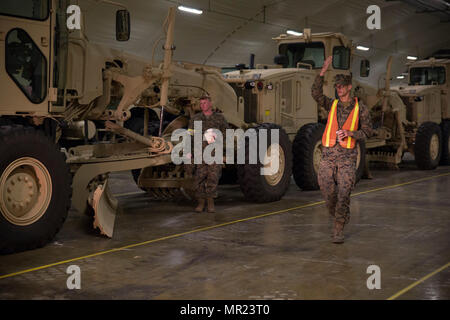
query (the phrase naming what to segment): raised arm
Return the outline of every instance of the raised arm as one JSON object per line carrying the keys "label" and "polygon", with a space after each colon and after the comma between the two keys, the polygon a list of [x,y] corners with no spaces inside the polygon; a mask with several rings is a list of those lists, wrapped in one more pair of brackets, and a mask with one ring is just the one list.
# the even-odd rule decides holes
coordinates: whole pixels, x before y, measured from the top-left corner
{"label": "raised arm", "polygon": [[323,94],[323,87],[324,75],[332,61],[332,56],[329,56],[325,61],[321,70],[320,74],[316,77],[313,85],[311,91],[312,96],[319,106],[320,108],[320,106],[324,108],[328,111],[329,111],[334,100],[328,97]]}

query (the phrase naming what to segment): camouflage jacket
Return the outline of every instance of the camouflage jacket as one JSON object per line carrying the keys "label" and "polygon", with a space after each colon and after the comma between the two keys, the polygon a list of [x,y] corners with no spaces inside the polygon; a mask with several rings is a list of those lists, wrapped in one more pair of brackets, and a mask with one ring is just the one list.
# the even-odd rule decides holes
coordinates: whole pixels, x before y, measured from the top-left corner
{"label": "camouflage jacket", "polygon": [[[217,112],[213,112],[212,115],[208,116],[204,115],[202,111],[194,115],[190,120],[189,124],[188,129],[194,129],[194,121],[202,121],[202,137],[208,129],[212,128],[221,131],[223,138],[223,142],[225,145],[225,137],[226,129],[228,128],[228,124],[223,115],[223,114]],[[205,140],[202,144],[202,149],[204,149],[208,144]]]}
{"label": "camouflage jacket", "polygon": [[[353,132],[353,137],[357,140],[364,140],[374,135],[375,131],[372,127],[369,111],[367,107],[360,100],[358,101],[359,107],[359,123],[358,130]],[[323,76],[317,75],[311,90],[312,96],[317,102],[319,107],[322,106],[328,113],[330,110],[334,99],[328,97],[323,94],[323,84],[324,78]],[[355,100],[353,97],[350,104],[346,106],[340,101],[338,102],[337,109],[337,119],[339,128],[342,128],[349,115],[353,109],[355,104]],[[344,156],[357,155],[357,148],[351,149],[342,148],[338,142],[334,147],[328,148],[323,148],[324,155],[332,156],[334,154],[338,153]]]}

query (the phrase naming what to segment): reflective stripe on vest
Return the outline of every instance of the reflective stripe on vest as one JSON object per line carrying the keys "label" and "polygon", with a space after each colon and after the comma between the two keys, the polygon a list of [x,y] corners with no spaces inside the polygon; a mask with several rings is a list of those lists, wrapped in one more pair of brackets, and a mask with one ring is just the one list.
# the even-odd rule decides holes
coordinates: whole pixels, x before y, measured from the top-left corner
{"label": "reflective stripe on vest", "polygon": [[338,100],[336,99],[333,103],[329,114],[327,124],[322,138],[322,142],[323,146],[327,147],[331,147],[335,145],[336,139],[336,132],[338,128],[338,123],[336,118],[337,114],[337,112],[336,112]]}
{"label": "reflective stripe on vest", "polygon": [[[329,114],[327,124],[324,133],[322,137],[322,145],[326,147],[333,147],[336,143],[336,137],[337,139],[336,131],[338,130],[337,111],[337,106],[338,100],[336,99],[333,103]],[[346,120],[342,128],[343,130],[354,131],[358,128],[359,118],[359,104],[357,98],[355,98],[355,106]],[[341,146],[348,149],[351,149],[355,147],[355,139],[350,137],[345,137],[340,143]]]}

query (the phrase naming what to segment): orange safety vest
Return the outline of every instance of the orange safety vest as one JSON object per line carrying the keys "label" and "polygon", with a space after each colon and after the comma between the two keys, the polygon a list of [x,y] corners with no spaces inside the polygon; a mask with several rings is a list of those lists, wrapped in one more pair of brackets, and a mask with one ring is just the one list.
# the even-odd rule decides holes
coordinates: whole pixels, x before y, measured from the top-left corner
{"label": "orange safety vest", "polygon": [[[333,103],[331,109],[329,113],[326,127],[324,133],[322,137],[322,145],[326,147],[332,147],[336,144],[337,136],[336,131],[338,131],[337,108],[338,100],[336,99]],[[357,98],[355,98],[355,105],[352,111],[345,122],[342,128],[343,130],[354,131],[358,128],[359,118],[359,106]],[[351,137],[346,137],[341,141],[339,142],[342,147],[349,149],[353,149],[355,146],[355,139]]]}

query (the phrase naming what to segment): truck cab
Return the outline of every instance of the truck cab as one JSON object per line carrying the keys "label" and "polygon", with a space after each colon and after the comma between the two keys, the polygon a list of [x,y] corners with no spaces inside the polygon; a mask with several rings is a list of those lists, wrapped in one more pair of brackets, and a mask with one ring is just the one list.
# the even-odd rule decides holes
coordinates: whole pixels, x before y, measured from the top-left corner
{"label": "truck cab", "polygon": [[406,106],[406,117],[408,121],[415,122],[419,125],[424,122],[431,121],[440,124],[442,120],[450,119],[450,98],[449,94],[450,84],[448,80],[450,69],[450,59],[443,58],[439,59],[432,57],[431,58],[407,64],[409,72],[408,85],[399,85],[391,89],[398,92]]}

